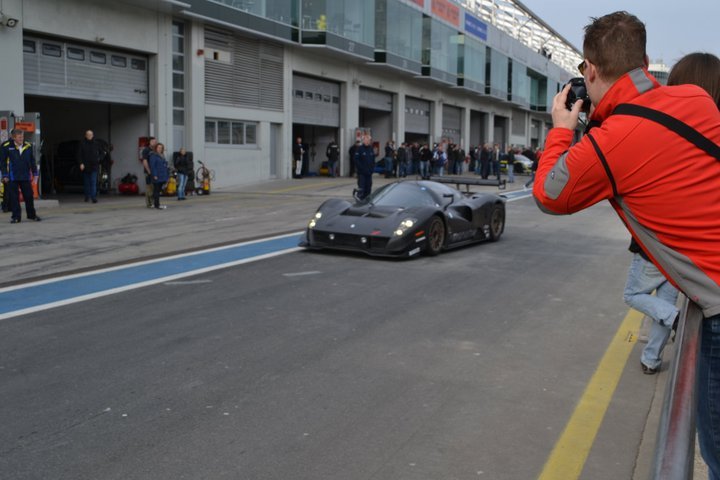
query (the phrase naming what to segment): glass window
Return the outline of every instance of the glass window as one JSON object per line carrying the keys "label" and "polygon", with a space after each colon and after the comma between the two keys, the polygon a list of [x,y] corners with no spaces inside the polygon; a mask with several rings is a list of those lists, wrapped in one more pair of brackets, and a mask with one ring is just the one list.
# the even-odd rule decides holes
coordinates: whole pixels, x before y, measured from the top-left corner
{"label": "glass window", "polygon": [[295,98],[303,99],[303,91],[301,90],[295,90]]}
{"label": "glass window", "polygon": [[177,109],[173,110],[173,125],[179,126],[183,126],[184,124],[184,110],[182,109]]}
{"label": "glass window", "polygon": [[244,144],[244,124],[239,122],[232,122],[232,144]]}
{"label": "glass window", "polygon": [[315,93],[315,97],[314,95],[315,101],[320,101],[321,103],[322,99],[322,94],[319,93]]}
{"label": "glass window", "polygon": [[495,97],[506,98],[508,91],[508,57],[495,50],[488,49],[486,64],[490,66],[486,71],[486,91]]}
{"label": "glass window", "polygon": [[35,41],[31,40],[23,40],[23,52],[26,53],[32,53],[32,54],[36,53],[36,45]]}
{"label": "glass window", "polygon": [[375,26],[376,34],[376,48],[381,49],[380,42],[384,43],[384,50],[417,62],[421,62],[422,58],[423,18],[422,12],[400,3],[396,0],[387,0],[387,10],[380,23]]}
{"label": "glass window", "polygon": [[62,57],[62,48],[60,45],[56,44],[42,43],[42,51],[43,55],[55,57]]}
{"label": "glass window", "polygon": [[209,121],[205,120],[205,143],[216,143],[216,121]]}
{"label": "glass window", "polygon": [[111,57],[111,64],[116,67],[125,68],[127,67],[127,58],[123,56],[113,55]]}
{"label": "glass window", "polygon": [[182,55],[173,55],[173,71],[184,71],[184,56]]}
{"label": "glass window", "polygon": [[256,124],[249,123],[245,125],[245,144],[255,145],[257,143],[256,134]]}
{"label": "glass window", "polygon": [[184,89],[184,74],[182,73],[173,73],[173,88],[176,89]]}
{"label": "glass window", "polygon": [[174,36],[172,40],[172,43],[173,53],[184,53],[184,39],[185,38],[181,37]]}
{"label": "glass window", "polygon": [[457,74],[458,56],[458,33],[455,29],[437,21],[431,19],[430,58],[430,65],[434,68],[453,74]]}
{"label": "glass window", "polygon": [[328,103],[332,102],[331,101],[331,96],[329,95],[323,95],[323,102]]}
{"label": "glass window", "polygon": [[173,106],[176,107],[183,108],[184,106],[184,92],[180,91],[174,91],[173,94]]}
{"label": "glass window", "polygon": [[106,64],[107,62],[107,57],[105,53],[91,51],[89,56],[90,60],[92,63],[101,64]]}
{"label": "glass window", "polygon": [[308,100],[312,100],[313,98],[313,93],[308,91],[305,91],[305,99]]}
{"label": "glass window", "polygon": [[80,61],[84,61],[85,59],[85,52],[83,49],[74,47],[67,47],[67,58],[70,59]]}
{"label": "glass window", "polygon": [[231,144],[231,131],[230,133],[231,126],[231,122],[227,121],[217,121],[217,144]]}
{"label": "glass window", "polygon": [[142,70],[142,71],[146,70],[146,63],[144,60],[138,59],[131,59],[131,68],[135,70]]}
{"label": "glass window", "polygon": [[173,35],[180,35],[180,36],[184,35],[184,24],[180,22],[173,22],[172,25],[172,31]]}
{"label": "glass window", "polygon": [[337,104],[339,104],[339,97],[335,96],[333,96],[332,99],[332,103]]}

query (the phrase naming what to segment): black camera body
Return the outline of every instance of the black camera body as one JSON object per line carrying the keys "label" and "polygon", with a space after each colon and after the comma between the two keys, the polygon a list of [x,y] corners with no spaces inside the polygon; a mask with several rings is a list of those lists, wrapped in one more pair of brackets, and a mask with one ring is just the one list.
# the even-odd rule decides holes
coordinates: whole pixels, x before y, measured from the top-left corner
{"label": "black camera body", "polygon": [[578,99],[584,101],[580,110],[584,112],[589,112],[591,101],[587,93],[585,82],[583,77],[577,77],[572,79],[568,82],[571,86],[566,99],[566,108],[570,111]]}

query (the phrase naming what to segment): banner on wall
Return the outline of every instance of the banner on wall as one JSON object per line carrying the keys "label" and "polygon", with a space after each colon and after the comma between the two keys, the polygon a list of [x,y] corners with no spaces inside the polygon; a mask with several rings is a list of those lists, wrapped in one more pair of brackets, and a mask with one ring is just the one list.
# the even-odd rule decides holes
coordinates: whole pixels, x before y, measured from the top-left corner
{"label": "banner on wall", "polygon": [[457,27],[459,26],[460,20],[460,8],[448,0],[432,0],[431,9],[433,14]]}

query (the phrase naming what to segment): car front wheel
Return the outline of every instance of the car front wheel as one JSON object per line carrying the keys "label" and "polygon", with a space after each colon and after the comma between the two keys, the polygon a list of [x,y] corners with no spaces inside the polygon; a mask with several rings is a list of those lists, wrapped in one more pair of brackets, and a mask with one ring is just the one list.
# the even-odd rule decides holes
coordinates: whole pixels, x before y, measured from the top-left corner
{"label": "car front wheel", "polygon": [[425,249],[425,253],[431,256],[437,255],[442,249],[445,239],[445,226],[441,218],[436,216],[431,219],[427,232],[427,239]]}
{"label": "car front wheel", "polygon": [[505,215],[505,210],[502,205],[496,204],[492,207],[490,214],[489,237],[490,241],[497,241],[500,237],[504,231]]}

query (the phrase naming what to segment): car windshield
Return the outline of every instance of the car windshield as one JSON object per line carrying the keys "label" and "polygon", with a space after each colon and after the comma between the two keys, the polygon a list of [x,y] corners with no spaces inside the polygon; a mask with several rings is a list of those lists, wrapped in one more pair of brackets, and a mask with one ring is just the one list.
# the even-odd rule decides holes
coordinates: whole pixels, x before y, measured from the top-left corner
{"label": "car windshield", "polygon": [[386,185],[375,191],[363,201],[378,206],[408,207],[415,206],[436,206],[437,202],[428,188],[421,184],[406,182],[400,182]]}

